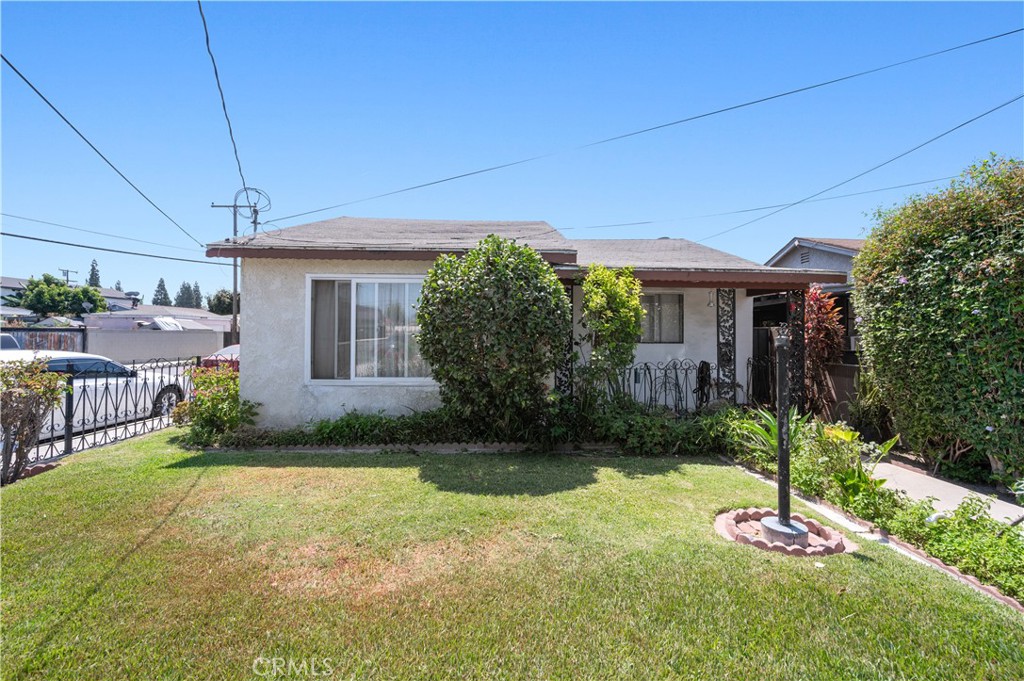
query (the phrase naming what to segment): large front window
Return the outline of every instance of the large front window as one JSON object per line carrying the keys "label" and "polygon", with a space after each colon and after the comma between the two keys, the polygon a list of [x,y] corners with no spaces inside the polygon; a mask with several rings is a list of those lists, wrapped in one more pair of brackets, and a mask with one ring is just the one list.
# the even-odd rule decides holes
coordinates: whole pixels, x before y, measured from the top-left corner
{"label": "large front window", "polygon": [[421,288],[421,282],[347,279],[313,279],[311,283],[311,378],[333,380],[389,378],[424,378],[430,376],[429,368],[420,355],[416,334],[418,330],[415,307]]}

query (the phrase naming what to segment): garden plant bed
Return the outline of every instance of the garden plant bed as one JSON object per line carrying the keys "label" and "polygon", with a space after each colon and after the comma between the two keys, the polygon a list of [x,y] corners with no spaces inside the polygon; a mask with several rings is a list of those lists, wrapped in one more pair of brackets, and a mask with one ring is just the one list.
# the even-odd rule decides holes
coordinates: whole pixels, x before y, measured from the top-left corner
{"label": "garden plant bed", "polygon": [[770,542],[762,535],[761,520],[767,517],[776,517],[778,512],[769,508],[748,508],[729,511],[718,515],[715,520],[715,529],[725,539],[744,545],[749,545],[759,549],[796,557],[811,557],[826,556],[855,551],[858,547],[844,538],[838,531],[822,525],[816,520],[792,513],[793,520],[806,526],[808,533],[807,546],[789,545],[778,542]]}
{"label": "garden plant bed", "polygon": [[[889,533],[870,522],[855,515],[844,509],[816,496],[806,494],[794,489],[792,496],[812,505],[817,506],[845,519],[853,528],[853,533],[864,538],[892,545],[941,571],[976,590],[1024,614],[1024,603],[1004,593],[993,585],[982,582],[978,578],[940,560],[920,548]],[[719,457],[723,461],[728,462],[747,472],[751,476],[777,487],[777,477],[772,473],[760,470],[725,457]],[[724,512],[716,520],[716,531],[725,538],[730,539],[719,527],[719,519],[724,517]],[[803,518],[798,514],[793,514],[794,519]],[[848,551],[855,551],[858,547],[854,545]],[[844,539],[845,543],[849,544],[849,540]]]}

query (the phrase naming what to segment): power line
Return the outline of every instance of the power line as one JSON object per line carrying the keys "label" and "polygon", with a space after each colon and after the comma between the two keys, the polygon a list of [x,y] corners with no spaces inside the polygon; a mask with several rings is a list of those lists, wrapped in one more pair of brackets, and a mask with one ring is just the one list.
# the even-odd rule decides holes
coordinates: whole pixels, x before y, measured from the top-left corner
{"label": "power line", "polygon": [[239,176],[241,180],[243,189],[245,189],[247,203],[251,203],[248,190],[248,185],[245,179],[236,142],[234,137],[232,124],[226,106],[226,101],[223,90],[216,61],[212,49],[207,23],[202,5],[201,0],[197,0],[198,9],[202,22],[205,38],[206,48],[211,61],[218,91],[232,146]]}
{"label": "power line", "polygon": [[5,55],[0,54],[0,58],[70,127],[97,155],[141,196],[152,206],[181,231],[201,247],[205,246],[176,221],[172,218],[151,199],[120,170],[53,104],[46,98],[37,87],[13,65]]}
{"label": "power line", "polygon": [[[571,227],[562,228],[561,231],[565,231],[581,229],[598,229],[618,227],[641,226],[708,218],[755,212],[792,205],[787,203],[778,204],[707,214],[664,219]],[[821,198],[813,199],[805,202],[817,202],[828,201],[903,188],[928,184],[954,179],[955,175],[929,180],[910,183]]]}
{"label": "power line", "polygon": [[45,225],[53,226],[71,230],[114,238],[184,251],[193,252],[195,249],[154,242],[108,233],[46,221],[8,213],[0,213],[3,216]]}
{"label": "power line", "polygon": [[85,249],[127,255],[183,262],[208,265],[213,265],[221,267],[230,267],[230,263],[221,263],[208,260],[198,260],[181,258],[107,248],[41,238],[7,232],[3,232],[0,236],[16,238]]}
{"label": "power line", "polygon": [[363,198],[303,212],[276,219],[275,223],[282,221],[357,204],[477,175],[492,172],[561,154],[585,149],[710,117],[716,115],[748,107],[860,77],[883,71],[1023,32],[1024,28],[1014,30],[976,40],[893,63],[749,101],[657,125],[625,133],[575,147],[533,156],[519,160],[488,167]]}
{"label": "power line", "polygon": [[736,230],[772,216],[800,204],[855,180],[883,167],[920,149],[992,113],[1023,99],[1024,93],[1012,99],[955,126],[891,158],[849,178],[795,202],[783,206],[771,212],[730,228],[697,240],[700,243]]}

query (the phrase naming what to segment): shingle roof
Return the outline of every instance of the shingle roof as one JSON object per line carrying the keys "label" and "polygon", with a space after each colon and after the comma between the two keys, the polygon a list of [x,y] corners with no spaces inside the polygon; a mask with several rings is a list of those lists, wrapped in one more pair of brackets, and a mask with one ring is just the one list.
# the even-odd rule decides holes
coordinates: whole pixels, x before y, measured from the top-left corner
{"label": "shingle roof", "polygon": [[826,238],[808,237],[799,237],[798,240],[802,242],[811,242],[823,244],[855,251],[859,251],[864,247],[865,239]]}
{"label": "shingle roof", "polygon": [[581,266],[600,264],[610,267],[632,266],[636,269],[694,269],[705,270],[739,269],[747,271],[772,269],[734,255],[684,239],[661,238],[657,239],[584,239],[571,241],[577,250],[577,263]]}
{"label": "shingle roof", "polygon": [[577,248],[577,267],[582,268],[596,264],[612,267],[632,266],[636,274],[645,284],[667,286],[729,287],[755,289],[766,288],[799,288],[813,281],[831,282],[845,280],[845,274],[822,270],[772,268],[684,239],[659,238],[655,239],[612,239],[576,240],[571,243]]}
{"label": "shingle roof", "polygon": [[760,288],[764,286],[801,287],[812,281],[831,282],[846,281],[846,274],[821,270],[770,268],[685,239],[585,239],[570,241],[546,222],[511,222],[389,219],[344,217],[208,244],[207,255],[212,257],[273,258],[295,259],[306,258],[407,260],[434,260],[439,253],[457,253],[472,249],[485,235],[494,234],[530,245],[556,266],[563,278],[572,279],[587,265],[602,264],[612,267],[632,266],[642,280],[656,285]]}
{"label": "shingle roof", "polygon": [[438,253],[468,251],[489,234],[515,239],[543,253],[572,253],[572,246],[559,232],[543,221],[519,222],[485,221],[422,220],[377,218],[341,217],[238,238],[233,244],[230,240],[208,244],[208,256],[223,256],[238,252],[243,257],[260,257],[260,250],[280,257],[288,257],[286,251],[303,251],[307,253],[320,251],[373,254],[423,254],[432,258]]}

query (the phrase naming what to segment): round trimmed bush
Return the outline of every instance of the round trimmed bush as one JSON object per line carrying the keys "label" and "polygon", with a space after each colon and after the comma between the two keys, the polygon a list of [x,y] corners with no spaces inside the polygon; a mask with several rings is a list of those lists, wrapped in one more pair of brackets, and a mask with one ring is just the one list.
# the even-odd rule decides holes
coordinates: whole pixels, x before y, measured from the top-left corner
{"label": "round trimmed bush", "polygon": [[571,339],[571,304],[552,267],[532,248],[491,234],[461,258],[443,254],[432,267],[424,281],[417,316],[421,352],[439,386],[443,401],[482,432],[509,439],[526,439],[543,408],[547,391],[545,380],[563,360]]}

